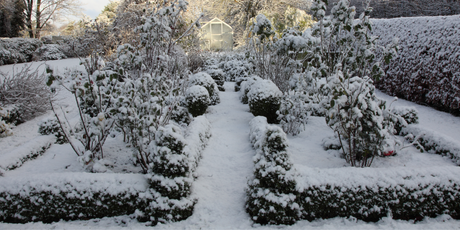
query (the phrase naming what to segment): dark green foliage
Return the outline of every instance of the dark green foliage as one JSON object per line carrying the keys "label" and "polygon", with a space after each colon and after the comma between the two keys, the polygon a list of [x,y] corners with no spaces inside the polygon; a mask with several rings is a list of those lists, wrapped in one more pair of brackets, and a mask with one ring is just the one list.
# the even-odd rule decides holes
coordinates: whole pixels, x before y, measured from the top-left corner
{"label": "dark green foliage", "polygon": [[[398,107],[393,109],[392,108],[391,112],[403,118],[408,125],[411,124],[417,124],[418,122],[418,112],[415,108],[411,107]],[[399,134],[401,131],[404,126],[405,128],[405,124],[401,124],[403,123],[401,121],[397,121],[396,123],[395,121],[394,128],[397,134]]]}
{"label": "dark green foliage", "polygon": [[8,124],[17,125],[21,124],[25,122],[25,120],[22,115],[22,114],[19,109],[15,108],[14,108],[10,110],[7,110],[6,116],[1,116],[1,120],[5,121]]}
{"label": "dark green foliage", "polygon": [[251,179],[248,183],[246,206],[246,210],[252,218],[254,222],[261,224],[294,224],[298,219],[300,215],[299,205],[296,202],[297,196],[296,187],[296,183],[291,171],[292,165],[286,152],[287,144],[287,138],[280,127],[268,125],[265,118],[257,117],[251,121],[251,141],[257,152],[254,162],[255,166],[254,173],[254,179]]}
{"label": "dark green foliage", "polygon": [[[210,100],[209,99],[209,95],[207,91],[206,90],[204,91],[194,91],[198,93],[199,94],[190,93],[186,95],[186,97],[187,107],[190,113],[195,117],[202,115],[205,113],[209,105]],[[193,86],[190,88],[196,87],[200,87],[205,88],[201,86]]]}
{"label": "dark green foliage", "polygon": [[276,124],[280,122],[278,120],[277,118],[278,116],[276,112],[279,110],[281,102],[280,97],[272,96],[268,96],[270,97],[262,98],[255,98],[253,99],[248,101],[250,112],[255,116],[263,116],[267,118],[268,123],[272,123]]}
{"label": "dark green foliage", "polygon": [[2,1],[2,4],[0,4],[0,37],[21,37],[21,31],[25,25],[25,16],[22,12],[26,9],[22,0],[16,0],[14,1]]}
{"label": "dark green foliage", "polygon": [[[76,189],[54,192],[32,188],[25,197],[21,192],[17,193],[12,193],[0,192],[0,221],[12,223],[23,223],[35,221],[42,221],[45,223],[49,223],[61,220],[73,220],[93,218],[100,218],[113,216],[126,215],[134,213],[136,209],[145,209],[145,206],[140,198],[138,192],[126,191],[115,193],[113,191],[107,192],[94,192],[90,190],[82,190]],[[65,187],[73,187],[74,185],[70,183],[62,186]]]}
{"label": "dark green foliage", "polygon": [[312,186],[300,193],[298,201],[302,208],[302,218],[311,221],[317,219],[324,219],[338,217],[354,217],[362,220],[375,222],[387,216],[391,213],[392,219],[413,220],[422,217],[435,217],[446,213],[456,219],[460,218],[460,206],[456,200],[460,199],[460,185],[456,183],[448,183],[448,185],[441,184],[421,185],[414,187],[410,185],[401,184],[397,185],[390,185],[380,184],[370,187],[356,185],[350,188],[346,188],[338,186],[332,186],[327,184],[319,186]]}
{"label": "dark green foliage", "polygon": [[176,109],[173,110],[171,115],[171,119],[179,124],[189,125],[193,118],[186,108],[181,106],[177,106]]}
{"label": "dark green foliage", "polygon": [[39,129],[38,132],[43,135],[47,135],[54,134],[56,138],[56,142],[55,143],[59,144],[63,144],[68,143],[68,142],[62,129],[60,125],[56,119],[48,119],[39,125]]}

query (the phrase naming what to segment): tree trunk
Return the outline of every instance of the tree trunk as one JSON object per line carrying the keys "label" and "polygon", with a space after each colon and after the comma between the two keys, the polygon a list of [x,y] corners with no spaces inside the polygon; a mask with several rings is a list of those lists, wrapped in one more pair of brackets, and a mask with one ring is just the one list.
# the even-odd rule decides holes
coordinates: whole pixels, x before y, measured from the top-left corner
{"label": "tree trunk", "polygon": [[28,30],[29,36],[30,38],[34,38],[33,27],[32,19],[33,9],[33,0],[24,0],[24,4],[26,7],[26,26]]}
{"label": "tree trunk", "polygon": [[40,37],[40,32],[42,27],[41,24],[41,0],[37,0],[36,13],[36,21],[35,34],[35,38],[39,39]]}

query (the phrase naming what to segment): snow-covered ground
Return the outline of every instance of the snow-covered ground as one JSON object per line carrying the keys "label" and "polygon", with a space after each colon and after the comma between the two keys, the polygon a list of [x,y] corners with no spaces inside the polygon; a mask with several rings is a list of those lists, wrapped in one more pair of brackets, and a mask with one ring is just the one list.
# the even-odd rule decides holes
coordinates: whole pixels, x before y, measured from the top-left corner
{"label": "snow-covered ground", "polygon": [[[235,83],[225,82],[226,92],[220,92],[221,103],[208,109],[206,116],[212,125],[212,136],[196,171],[197,180],[193,184],[193,196],[198,199],[193,215],[186,220],[180,222],[158,225],[154,227],[146,226],[130,216],[125,216],[79,221],[62,221],[50,224],[37,223],[19,224],[0,223],[0,229],[148,229],[280,229],[450,229],[458,229],[460,222],[447,216],[441,216],[437,218],[427,218],[419,222],[394,220],[385,218],[376,223],[368,223],[350,218],[337,218],[313,221],[300,221],[292,226],[264,226],[254,225],[244,207],[246,181],[252,177],[254,151],[249,141],[249,122],[253,117],[247,105],[243,105],[239,100],[239,93],[233,91]],[[289,150],[294,167],[329,168],[337,168],[346,166],[345,160],[339,157],[339,153],[333,150],[325,151],[321,145],[322,139],[334,135],[323,118],[311,117],[304,132],[297,136],[289,138]],[[73,172],[86,171],[77,161],[77,157],[69,145],[53,145],[44,155],[25,163],[20,167],[5,173],[5,177],[23,176],[33,174]],[[414,106],[419,110],[420,126],[439,134],[452,141],[460,144],[460,118],[400,99],[395,105]],[[455,166],[450,160],[436,155],[418,152],[415,148],[406,148],[393,157],[377,158],[372,167],[382,168],[389,167],[404,167],[419,168],[435,166]],[[38,122],[52,116],[51,112],[15,127],[13,136],[0,139],[0,163],[12,151],[22,147],[28,152],[28,144],[42,137],[38,133]],[[135,172],[140,169],[131,163],[131,150],[123,144],[121,134],[109,138],[104,147],[106,153],[108,169],[114,172]],[[69,115],[69,120],[74,112],[73,101],[63,92],[58,96],[57,101]],[[66,59],[68,60],[46,62],[53,67],[62,70],[66,67],[78,66],[78,59]],[[392,98],[379,92],[378,96],[391,102]],[[1,66],[0,71],[10,71],[13,66]],[[40,66],[40,71],[44,71],[44,66],[34,62],[33,66]],[[118,165],[111,169],[110,165]]]}

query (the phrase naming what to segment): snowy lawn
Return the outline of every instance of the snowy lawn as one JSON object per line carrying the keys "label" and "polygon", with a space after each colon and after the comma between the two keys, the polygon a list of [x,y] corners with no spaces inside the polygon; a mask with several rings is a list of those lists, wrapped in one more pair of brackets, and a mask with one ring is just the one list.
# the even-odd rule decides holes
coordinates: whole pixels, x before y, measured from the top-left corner
{"label": "snowy lawn", "polygon": [[[447,216],[441,216],[437,218],[427,218],[415,224],[411,221],[402,221],[385,218],[376,223],[368,223],[351,218],[335,218],[327,220],[307,221],[300,221],[292,226],[264,226],[254,225],[245,209],[245,187],[253,172],[253,157],[255,153],[249,141],[249,122],[253,117],[247,105],[243,105],[239,99],[239,93],[233,92],[234,83],[225,82],[226,92],[220,92],[221,103],[209,108],[206,115],[212,126],[212,136],[195,173],[197,179],[193,184],[192,195],[198,199],[193,215],[186,220],[177,223],[159,224],[153,229],[276,229],[280,228],[287,229],[423,229],[458,229],[460,222]],[[297,136],[289,136],[289,146],[288,151],[295,168],[337,168],[348,167],[337,150],[324,150],[321,144],[324,138],[333,136],[332,130],[327,126],[324,117],[310,117],[305,131]],[[77,162],[77,157],[68,144],[62,145],[53,144],[44,154],[36,159],[26,162],[19,168],[4,173],[4,178],[51,173],[78,172],[85,172],[84,166]],[[38,135],[38,122],[53,116],[50,112],[13,128],[14,135],[0,139],[0,163],[14,161],[13,152],[30,152],[51,138]],[[129,216],[116,217],[81,221],[62,221],[50,224],[37,223],[19,224],[0,223],[0,229],[115,229],[128,227],[132,229],[151,228]],[[460,118],[400,99],[395,105],[414,106],[419,110],[419,125],[460,145]],[[376,159],[371,167],[378,168],[406,167],[415,169],[435,166],[448,167],[457,167],[451,160],[434,154],[421,153],[412,146],[401,151],[395,156]],[[122,135],[117,133],[108,139],[104,146],[105,158],[100,171],[119,173],[137,173],[142,170],[133,164],[131,149],[124,144]],[[77,119],[73,99],[63,91],[58,95],[57,102],[68,115],[69,120]],[[62,70],[66,67],[78,66],[79,59],[66,59],[68,60],[46,62],[53,67]],[[10,71],[14,66],[1,66],[0,71]],[[378,93],[379,97],[391,102],[391,97]],[[44,71],[44,66],[34,62],[32,66],[40,66],[40,71]],[[16,69],[22,65],[16,65]]]}

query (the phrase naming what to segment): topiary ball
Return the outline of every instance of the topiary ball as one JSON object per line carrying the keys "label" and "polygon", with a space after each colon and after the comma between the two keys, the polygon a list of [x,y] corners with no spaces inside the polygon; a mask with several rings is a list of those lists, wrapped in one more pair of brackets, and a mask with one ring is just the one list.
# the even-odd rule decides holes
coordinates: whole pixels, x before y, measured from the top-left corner
{"label": "topiary ball", "polygon": [[189,87],[186,93],[186,97],[187,107],[189,111],[194,117],[202,115],[205,113],[210,103],[210,99],[208,91],[202,86],[196,85]]}

